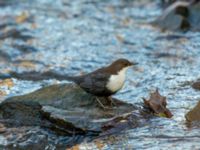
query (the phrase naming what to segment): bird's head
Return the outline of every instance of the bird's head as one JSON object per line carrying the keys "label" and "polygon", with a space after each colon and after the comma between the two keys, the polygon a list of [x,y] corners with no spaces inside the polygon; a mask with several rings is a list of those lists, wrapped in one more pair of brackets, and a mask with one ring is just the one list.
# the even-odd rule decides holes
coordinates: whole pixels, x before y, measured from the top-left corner
{"label": "bird's head", "polygon": [[113,62],[110,66],[112,68],[116,70],[116,72],[118,72],[124,69],[126,69],[124,70],[128,69],[128,67],[132,66],[137,64],[138,63],[130,62],[129,60],[121,58],[122,59],[119,59]]}

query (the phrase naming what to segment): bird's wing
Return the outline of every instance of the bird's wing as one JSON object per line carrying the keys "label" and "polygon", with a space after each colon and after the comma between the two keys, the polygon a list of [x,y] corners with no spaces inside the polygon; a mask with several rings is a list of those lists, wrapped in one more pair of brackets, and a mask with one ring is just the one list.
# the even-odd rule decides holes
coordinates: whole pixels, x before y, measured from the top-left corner
{"label": "bird's wing", "polygon": [[106,85],[110,76],[109,74],[98,72],[100,73],[94,72],[96,73],[93,73],[86,75],[80,84],[80,87],[86,90],[87,92],[95,94],[99,94],[105,91]]}

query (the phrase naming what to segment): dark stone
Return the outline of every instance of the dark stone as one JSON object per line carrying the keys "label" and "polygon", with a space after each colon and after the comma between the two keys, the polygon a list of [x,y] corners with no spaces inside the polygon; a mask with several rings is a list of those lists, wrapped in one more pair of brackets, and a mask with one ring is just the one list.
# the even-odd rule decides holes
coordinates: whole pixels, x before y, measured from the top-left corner
{"label": "dark stone", "polygon": [[178,6],[177,8],[176,6],[175,13],[175,14],[182,15],[180,16],[188,17],[189,15],[189,11],[187,7],[183,6]]}
{"label": "dark stone", "polygon": [[181,31],[182,30],[186,30],[190,29],[190,24],[187,19],[184,18],[182,21],[182,22],[180,26]]}
{"label": "dark stone", "polygon": [[115,118],[124,114],[129,113],[137,109],[133,105],[114,99],[116,106],[112,108],[105,98],[99,98],[103,105],[110,108],[105,110],[100,106],[96,100],[97,97],[91,95],[85,92],[78,87],[74,85],[70,84],[62,84],[60,85],[54,85],[40,89],[32,93],[26,95],[13,97],[6,100],[0,104],[0,120],[6,120],[6,124],[9,126],[41,126],[49,128],[61,132],[69,134],[86,134],[90,132],[97,133],[102,132],[102,124],[104,124]]}
{"label": "dark stone", "polygon": [[15,26],[17,24],[15,22],[9,21],[5,21],[7,22],[0,23],[0,30],[2,30],[9,26]]}
{"label": "dark stone", "polygon": [[156,38],[154,39],[156,40],[160,40],[158,41],[162,40],[166,40],[170,41],[182,39],[189,39],[187,40],[191,39],[191,37],[183,35],[173,34],[171,35],[170,33],[169,35],[159,36]]}
{"label": "dark stone", "polygon": [[200,90],[200,81],[197,81],[193,83],[192,86],[194,89],[199,90]]}
{"label": "dark stone", "polygon": [[186,120],[190,122],[193,122],[198,121],[199,123],[200,119],[200,100],[197,105],[185,115]]}
{"label": "dark stone", "polygon": [[41,122],[41,115],[39,111],[36,111],[41,109],[41,107],[38,103],[32,102],[19,102],[21,103],[14,101],[9,101],[5,103],[3,103],[0,105],[0,109],[1,119],[10,119],[9,124],[10,125],[18,126],[27,125],[27,126],[32,125],[39,125]]}
{"label": "dark stone", "polygon": [[41,146],[44,145],[49,145],[53,144],[55,148],[61,149],[65,149],[83,141],[85,137],[90,140],[98,136],[105,136],[109,134],[118,133],[125,129],[141,126],[141,117],[144,121],[143,115],[140,115],[140,109],[131,104],[126,103],[116,99],[113,99],[116,106],[111,106],[107,99],[103,98],[98,98],[107,109],[101,107],[97,101],[96,97],[85,92],[77,86],[70,84],[60,84],[56,85],[52,85],[38,90],[29,94],[8,98],[0,104],[0,125],[3,125],[0,131],[8,142],[3,148],[12,149],[44,149],[50,146]]}
{"label": "dark stone", "polygon": [[29,45],[23,44],[12,44],[12,47],[15,48],[20,51],[24,53],[27,53],[34,52],[38,51],[36,48]]}
{"label": "dark stone", "polygon": [[[110,121],[103,124],[102,128],[103,132],[99,135],[102,136],[106,136],[111,134],[115,134],[120,132],[124,130],[125,129],[129,128],[130,129],[141,126],[141,125],[136,118],[141,118],[135,113],[128,113],[120,116],[118,116]],[[144,115],[145,117],[145,114]]]}
{"label": "dark stone", "polygon": [[161,28],[161,29],[168,30],[176,30],[185,31],[189,30],[198,31],[200,30],[200,2],[190,2],[178,1],[167,7],[160,17],[155,20],[152,24]]}
{"label": "dark stone", "polygon": [[14,29],[11,29],[6,32],[1,33],[0,31],[0,40],[6,39],[7,38],[20,39],[24,41],[26,41],[33,38],[33,36],[24,34],[23,32],[28,31],[25,29],[19,30],[12,28]]}

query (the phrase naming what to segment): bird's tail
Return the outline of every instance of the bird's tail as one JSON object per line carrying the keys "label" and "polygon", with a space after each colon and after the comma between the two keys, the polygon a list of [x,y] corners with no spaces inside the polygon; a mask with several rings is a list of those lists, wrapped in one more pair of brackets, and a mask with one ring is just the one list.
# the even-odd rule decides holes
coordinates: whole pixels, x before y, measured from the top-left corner
{"label": "bird's tail", "polygon": [[65,79],[69,81],[75,81],[76,79],[76,77],[70,76],[66,75],[68,76],[65,76]]}
{"label": "bird's tail", "polygon": [[[43,73],[39,76],[44,77],[41,79],[45,78],[43,79],[52,79],[53,78],[59,80],[66,80],[76,82],[78,80],[76,76],[75,77],[66,75],[67,74],[59,74],[55,72],[48,71]],[[34,74],[33,72],[32,74]]]}
{"label": "bird's tail", "polygon": [[72,81],[78,84],[80,82],[81,78],[78,76],[65,76],[65,79],[69,81]]}
{"label": "bird's tail", "polygon": [[52,72],[44,72],[46,73],[42,73],[50,78],[54,78],[60,80],[65,80],[72,81],[76,83],[79,83],[80,78],[77,76],[69,76],[65,74],[59,74]]}

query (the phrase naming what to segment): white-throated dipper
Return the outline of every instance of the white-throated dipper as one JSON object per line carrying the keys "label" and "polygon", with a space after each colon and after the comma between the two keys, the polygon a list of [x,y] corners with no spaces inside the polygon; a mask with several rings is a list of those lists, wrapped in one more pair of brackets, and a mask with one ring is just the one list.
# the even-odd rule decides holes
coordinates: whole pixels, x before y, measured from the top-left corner
{"label": "white-throated dipper", "polygon": [[[92,72],[84,75],[72,77],[68,77],[66,78],[74,82],[87,92],[96,96],[109,98],[108,99],[111,101],[112,104],[112,99],[110,99],[110,96],[114,94],[122,88],[124,84],[125,80],[126,72],[128,68],[129,67],[138,63],[133,63],[129,61],[126,59],[118,59],[108,66],[107,67],[103,67]],[[104,107],[102,103],[97,99],[98,102],[100,103],[102,107]]]}

